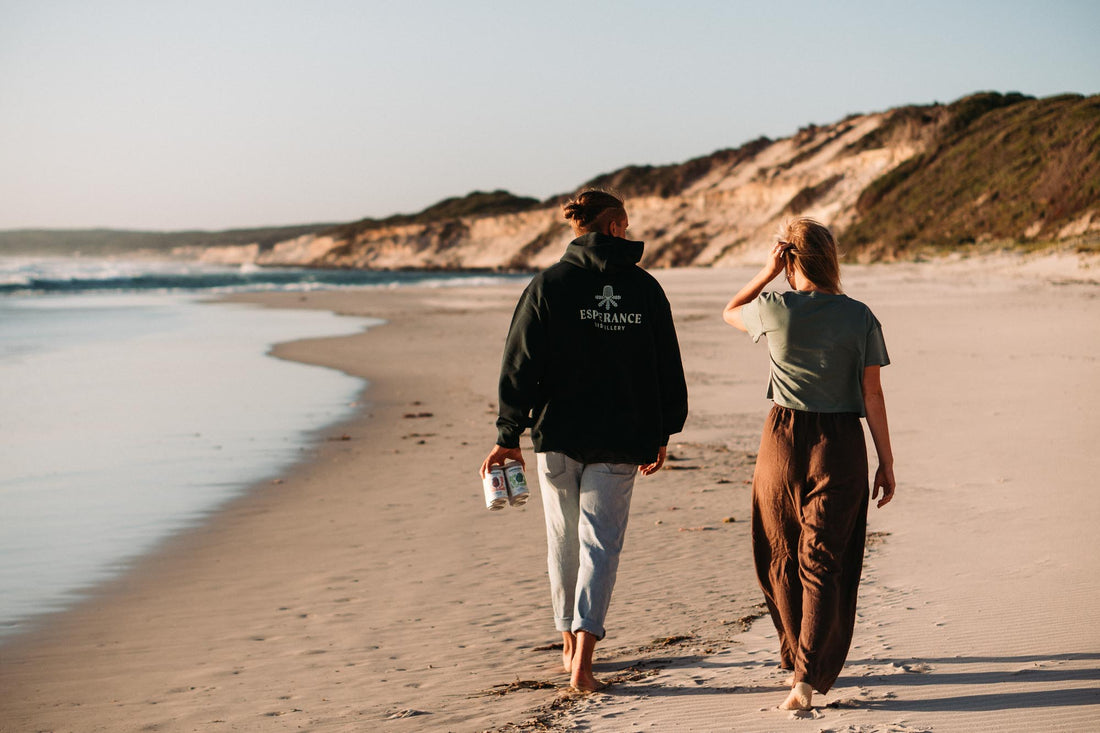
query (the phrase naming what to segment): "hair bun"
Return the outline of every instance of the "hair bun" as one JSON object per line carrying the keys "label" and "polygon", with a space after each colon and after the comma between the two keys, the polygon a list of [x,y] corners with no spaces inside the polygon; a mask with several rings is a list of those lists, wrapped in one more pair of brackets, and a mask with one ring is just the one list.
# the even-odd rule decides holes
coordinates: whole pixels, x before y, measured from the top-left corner
{"label": "hair bun", "polygon": [[583,230],[600,231],[606,233],[606,225],[612,218],[625,215],[623,200],[618,196],[607,191],[599,189],[587,189],[582,191],[573,199],[562,206],[563,215],[567,220],[571,220]]}

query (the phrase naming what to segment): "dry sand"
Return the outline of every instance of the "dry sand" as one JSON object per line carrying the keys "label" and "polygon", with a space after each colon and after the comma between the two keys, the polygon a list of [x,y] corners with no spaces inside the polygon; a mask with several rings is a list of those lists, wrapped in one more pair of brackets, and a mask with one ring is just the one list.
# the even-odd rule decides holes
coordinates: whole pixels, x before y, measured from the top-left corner
{"label": "dry sand", "polygon": [[565,696],[548,604],[541,505],[490,513],[483,508],[476,469],[494,438],[495,382],[503,336],[521,284],[477,289],[410,289],[246,296],[269,306],[320,308],[384,318],[389,323],[355,336],[282,344],[277,355],[338,368],[370,379],[361,416],[325,431],[300,467],[257,487],[195,529],[176,537],[86,602],[0,648],[0,731],[260,730],[462,731],[558,728],[583,730],[814,731],[1093,730],[1100,724],[1100,557],[1096,551],[1100,418],[1100,291],[1095,276],[1055,262],[1015,277],[1014,261],[847,268],[846,290],[872,307],[882,322],[894,364],[883,371],[900,483],[894,504],[871,512],[869,549],[854,648],[838,684],[806,720],[772,709],[783,697],[773,629],[759,614],[747,523],[752,462],[765,412],[766,349],[722,324],[719,311],[749,270],[658,272],[673,302],[687,368],[692,410],[685,433],[674,437],[668,469],[639,480],[606,641],[597,650],[597,673],[616,682],[605,694]]}

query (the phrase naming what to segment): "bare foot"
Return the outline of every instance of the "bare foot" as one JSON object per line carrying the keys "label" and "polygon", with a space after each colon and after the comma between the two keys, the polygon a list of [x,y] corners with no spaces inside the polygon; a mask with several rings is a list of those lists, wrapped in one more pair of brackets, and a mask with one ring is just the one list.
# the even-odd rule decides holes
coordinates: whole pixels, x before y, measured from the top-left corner
{"label": "bare foot", "polygon": [[787,698],[779,707],[779,709],[788,710],[812,710],[812,703],[813,689],[808,683],[802,682],[797,682],[793,686],[791,691]]}
{"label": "bare foot", "polygon": [[571,687],[580,692],[595,692],[606,688],[607,684],[596,679],[592,671],[592,656],[597,641],[595,636],[588,632],[582,630],[577,632],[575,652],[572,659],[571,680]]}
{"label": "bare foot", "polygon": [[562,659],[563,671],[569,675],[572,671],[572,659],[574,654],[576,638],[571,632],[562,632],[563,644]]}

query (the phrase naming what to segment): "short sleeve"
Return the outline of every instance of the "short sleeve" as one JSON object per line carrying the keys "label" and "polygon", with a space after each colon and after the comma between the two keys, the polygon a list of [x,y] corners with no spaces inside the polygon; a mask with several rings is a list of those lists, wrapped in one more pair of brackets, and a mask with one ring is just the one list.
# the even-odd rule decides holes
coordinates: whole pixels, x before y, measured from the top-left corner
{"label": "short sleeve", "polygon": [[758,342],[760,338],[767,330],[764,324],[764,315],[762,312],[762,307],[767,307],[766,294],[762,294],[742,307],[741,312],[741,318],[754,342]]}
{"label": "short sleeve", "polygon": [[864,356],[864,366],[885,366],[891,364],[882,333],[881,324],[872,316],[870,325],[867,334]]}

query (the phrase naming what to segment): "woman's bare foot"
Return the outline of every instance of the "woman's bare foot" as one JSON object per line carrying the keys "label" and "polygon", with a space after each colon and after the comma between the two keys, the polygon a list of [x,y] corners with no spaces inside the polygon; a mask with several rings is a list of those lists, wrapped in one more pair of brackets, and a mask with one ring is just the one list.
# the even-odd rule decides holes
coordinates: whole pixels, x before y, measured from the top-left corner
{"label": "woman's bare foot", "polygon": [[572,658],[571,679],[571,687],[580,692],[595,692],[606,688],[607,684],[596,679],[592,671],[592,658],[597,639],[593,634],[583,631],[577,631],[575,650]]}
{"label": "woman's bare foot", "polygon": [[576,637],[570,632],[562,631],[563,645],[562,657],[563,671],[567,674],[571,674],[572,670],[572,660],[576,644]]}
{"label": "woman's bare foot", "polygon": [[779,707],[779,709],[788,710],[808,710],[812,709],[812,703],[813,689],[808,683],[802,682],[795,682],[787,698]]}

